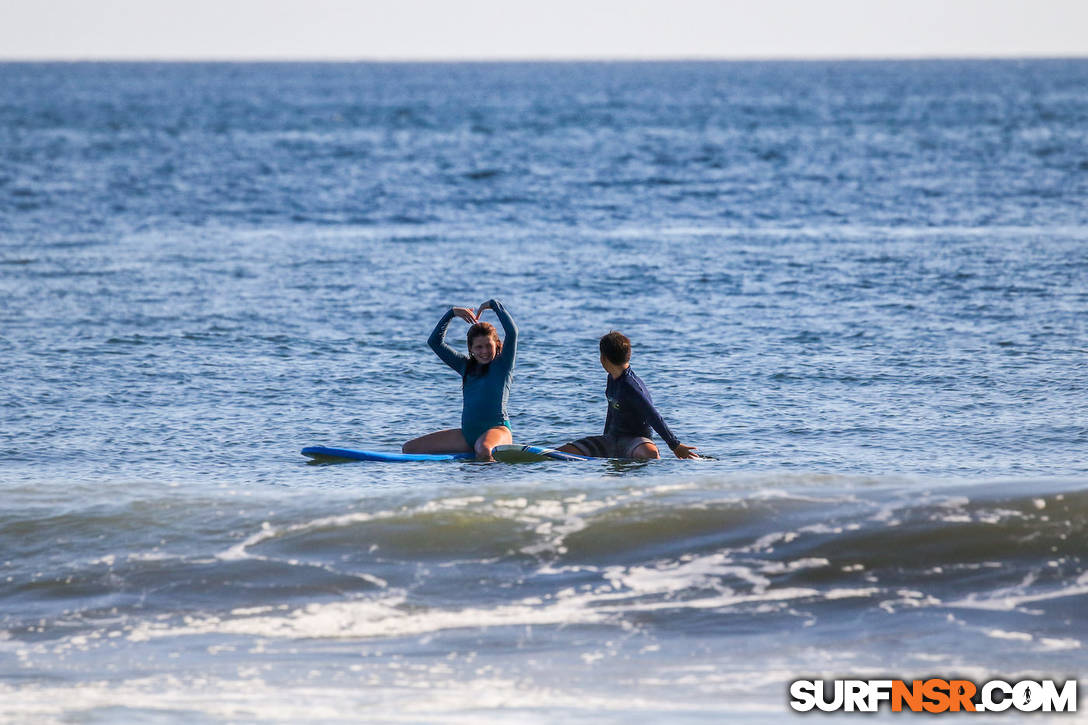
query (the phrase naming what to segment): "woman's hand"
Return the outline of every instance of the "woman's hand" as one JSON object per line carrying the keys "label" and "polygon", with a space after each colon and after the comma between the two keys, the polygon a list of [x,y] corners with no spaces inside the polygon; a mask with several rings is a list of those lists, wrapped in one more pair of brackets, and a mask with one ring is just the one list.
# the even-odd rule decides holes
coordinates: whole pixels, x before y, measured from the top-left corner
{"label": "woman's hand", "polygon": [[477,319],[484,311],[488,309],[492,309],[490,304],[490,300],[485,302],[479,306],[475,313]]}
{"label": "woman's hand", "polygon": [[459,307],[453,307],[452,310],[455,316],[456,316],[463,320],[470,325],[475,325],[478,321],[477,314],[472,311],[471,309]]}

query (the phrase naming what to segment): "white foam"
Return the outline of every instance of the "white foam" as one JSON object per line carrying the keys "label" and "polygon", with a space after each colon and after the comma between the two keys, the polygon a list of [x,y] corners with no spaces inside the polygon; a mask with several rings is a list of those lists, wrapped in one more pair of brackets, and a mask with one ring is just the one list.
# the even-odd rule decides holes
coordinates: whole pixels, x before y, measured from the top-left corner
{"label": "white foam", "polygon": [[772,584],[769,579],[756,573],[749,567],[736,564],[726,553],[718,553],[681,563],[662,563],[655,567],[642,566],[628,567],[609,567],[604,570],[603,575],[615,589],[627,589],[629,597],[678,592],[688,589],[719,589],[729,593],[733,591],[722,584],[722,579],[730,577],[749,583],[760,592]]}
{"label": "white foam", "polygon": [[[385,638],[430,635],[448,630],[537,625],[606,624],[623,625],[631,612],[671,609],[716,609],[748,604],[773,604],[800,598],[840,599],[872,596],[880,591],[875,588],[841,588],[826,592],[804,587],[772,589],[772,580],[755,568],[766,565],[773,571],[791,571],[828,565],[824,559],[803,559],[783,564],[741,564],[722,552],[678,562],[663,562],[655,566],[609,567],[599,572],[608,584],[565,589],[550,597],[527,597],[503,606],[421,610],[410,607],[407,592],[390,589],[372,597],[316,604],[294,609],[263,607],[235,610],[225,616],[189,616],[180,621],[156,620],[139,623],[127,632],[128,639],[135,642],[166,637],[214,634],[288,639]],[[571,568],[540,572],[558,574],[570,573]]]}
{"label": "white foam", "polygon": [[1022,632],[1012,632],[995,629],[985,630],[986,636],[997,639],[1024,641],[1032,641],[1033,637],[1031,634]]}
{"label": "white foam", "polygon": [[604,621],[606,617],[600,612],[584,606],[580,599],[559,597],[542,607],[537,598],[499,607],[417,611],[405,609],[406,595],[402,592],[390,592],[379,598],[317,604],[312,604],[280,615],[265,611],[251,615],[223,617],[186,617],[181,624],[145,622],[133,627],[127,637],[132,641],[144,641],[157,638],[211,634],[241,635],[268,638],[305,639],[350,638],[385,638],[424,635],[454,629],[511,626],[587,623]]}
{"label": "white foam", "polygon": [[679,483],[675,484],[662,484],[648,489],[647,493],[652,494],[660,494],[677,492],[681,491],[694,490],[698,488],[696,484],[692,483]]}
{"label": "white foam", "polygon": [[820,557],[813,557],[784,562],[769,562],[762,565],[760,569],[762,573],[771,574],[778,574],[798,571],[804,569],[828,567],[831,563],[828,559]]}
{"label": "white foam", "polygon": [[1086,577],[1082,576],[1077,580],[1076,585],[1037,594],[1025,594],[1010,590],[982,597],[972,594],[963,599],[948,603],[948,606],[961,608],[998,611],[1011,611],[1030,603],[1075,596],[1082,596],[1088,594],[1088,582],[1081,581]]}
{"label": "white foam", "polygon": [[567,537],[584,529],[587,525],[587,518],[602,510],[616,505],[621,499],[613,498],[596,501],[587,501],[585,494],[560,500],[546,499],[533,502],[521,509],[515,520],[532,528],[537,533],[545,539],[522,548],[521,552],[529,555],[554,554],[561,554],[567,551],[565,544]]}
{"label": "white foam", "polygon": [[864,588],[840,588],[829,590],[823,595],[826,600],[834,600],[850,598],[861,598],[870,597],[875,595],[881,593],[881,589],[873,587],[868,587]]}
{"label": "white foam", "polygon": [[603,612],[614,611],[619,613],[630,612],[643,612],[682,609],[692,609],[699,610],[722,609],[744,604],[753,604],[815,598],[821,596],[818,590],[807,588],[785,588],[752,594],[725,594],[694,599],[657,601],[653,602],[626,603],[614,606],[602,606],[597,609]]}
{"label": "white foam", "polygon": [[[422,721],[455,724],[490,722],[549,723],[566,719],[600,718],[603,713],[607,719],[640,720],[646,712],[711,715],[723,713],[766,712],[777,708],[749,697],[730,698],[727,705],[714,698],[691,698],[690,692],[678,693],[675,684],[654,694],[622,688],[613,693],[570,685],[561,689],[495,673],[489,666],[470,674],[435,666],[408,666],[352,668],[352,681],[338,685],[319,685],[320,672],[303,673],[288,686],[251,675],[237,678],[158,676],[118,681],[89,681],[70,686],[37,683],[15,686],[0,683],[0,721],[52,724],[84,719],[85,715],[113,707],[160,714],[180,721],[209,719],[254,722],[346,722],[373,721],[414,723]],[[738,674],[706,672],[703,679],[733,689],[744,684]]]}
{"label": "white foam", "polygon": [[744,550],[753,551],[761,551],[772,552],[776,543],[789,543],[798,538],[797,532],[772,532],[761,537]]}
{"label": "white foam", "polygon": [[464,509],[472,505],[483,503],[486,499],[481,496],[472,496],[470,497],[460,497],[441,499],[430,501],[421,506],[418,510],[424,512],[438,512]]}
{"label": "white foam", "polygon": [[368,521],[379,518],[389,513],[379,514],[354,513],[318,519],[312,521],[285,527],[277,527],[267,522],[263,522],[260,530],[240,543],[217,555],[218,559],[225,561],[234,561],[244,559],[250,556],[247,550],[251,547],[263,542],[301,531],[330,527],[340,527]]}

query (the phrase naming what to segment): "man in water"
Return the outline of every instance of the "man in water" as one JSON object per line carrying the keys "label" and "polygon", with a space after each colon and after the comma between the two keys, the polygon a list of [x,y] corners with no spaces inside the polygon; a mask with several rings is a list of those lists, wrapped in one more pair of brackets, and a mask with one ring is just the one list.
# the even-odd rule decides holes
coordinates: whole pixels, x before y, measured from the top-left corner
{"label": "man in water", "polygon": [[642,380],[630,369],[631,344],[629,339],[619,332],[613,331],[600,338],[600,362],[608,374],[606,389],[608,408],[603,435],[583,438],[559,447],[559,451],[593,457],[655,459],[660,457],[658,449],[650,437],[652,429],[658,433],[678,458],[699,458],[694,452],[696,448],[682,444],[670,430],[654,406],[648,390]]}

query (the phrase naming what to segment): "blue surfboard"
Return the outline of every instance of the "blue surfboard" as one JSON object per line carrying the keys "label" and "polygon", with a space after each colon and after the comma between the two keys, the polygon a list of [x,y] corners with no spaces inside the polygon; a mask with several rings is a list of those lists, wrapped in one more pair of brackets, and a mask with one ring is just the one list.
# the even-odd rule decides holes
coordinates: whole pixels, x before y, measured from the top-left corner
{"label": "blue surfboard", "polygon": [[[476,457],[473,453],[433,454],[409,454],[351,449],[321,446],[313,446],[302,449],[301,453],[317,462],[353,461],[400,462],[471,460]],[[493,456],[498,461],[509,463],[522,463],[552,460],[573,461],[585,461],[593,459],[583,456],[566,453],[540,446],[513,444],[496,446],[493,450]]]}
{"label": "blue surfboard", "polygon": [[541,446],[529,445],[510,444],[496,446],[491,453],[497,461],[508,463],[524,463],[551,460],[574,461],[586,461],[594,459],[584,456],[562,452]]}
{"label": "blue surfboard", "polygon": [[475,459],[474,454],[468,453],[438,454],[411,454],[382,452],[320,446],[313,446],[302,449],[301,454],[317,461],[349,460],[364,461],[391,462],[443,461]]}

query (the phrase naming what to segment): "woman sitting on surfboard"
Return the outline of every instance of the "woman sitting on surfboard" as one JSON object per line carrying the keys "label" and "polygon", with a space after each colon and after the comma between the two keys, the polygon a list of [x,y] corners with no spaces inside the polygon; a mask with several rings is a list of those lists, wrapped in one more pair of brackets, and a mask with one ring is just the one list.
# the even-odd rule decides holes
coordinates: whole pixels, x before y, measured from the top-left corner
{"label": "woman sitting on surfboard", "polygon": [[[496,445],[512,444],[512,435],[506,409],[517,350],[517,326],[500,301],[492,299],[484,303],[474,313],[471,309],[455,307],[447,311],[429,337],[428,344],[441,359],[462,376],[463,406],[460,428],[437,431],[409,441],[402,446],[403,453],[451,453],[474,452],[478,460],[493,460],[492,451]],[[471,325],[467,335],[468,356],[458,352],[445,342],[446,329],[455,315]],[[488,308],[495,312],[504,330],[505,340],[500,340],[494,326],[477,318]]]}

